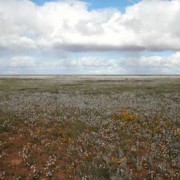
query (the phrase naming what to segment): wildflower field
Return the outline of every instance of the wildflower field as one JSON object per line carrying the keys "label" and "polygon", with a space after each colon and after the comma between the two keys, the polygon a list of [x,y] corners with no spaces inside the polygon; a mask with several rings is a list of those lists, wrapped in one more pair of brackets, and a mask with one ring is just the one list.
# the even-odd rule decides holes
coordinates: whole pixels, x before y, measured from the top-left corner
{"label": "wildflower field", "polygon": [[0,179],[15,179],[19,180],[24,179],[39,179],[66,180],[70,179],[95,180],[130,180],[158,180],[169,179],[176,180],[180,179],[180,76],[163,77],[147,76],[128,77],[118,76],[70,76],[34,76],[0,77]]}

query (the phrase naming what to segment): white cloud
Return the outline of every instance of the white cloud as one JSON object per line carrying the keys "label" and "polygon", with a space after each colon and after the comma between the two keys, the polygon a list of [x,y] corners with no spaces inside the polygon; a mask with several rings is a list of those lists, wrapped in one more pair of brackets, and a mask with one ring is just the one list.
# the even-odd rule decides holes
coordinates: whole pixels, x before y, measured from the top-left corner
{"label": "white cloud", "polygon": [[31,73],[33,72],[37,74],[40,73],[50,73],[57,72],[61,73],[69,71],[73,73],[98,73],[96,74],[102,73],[107,74],[105,73],[112,74],[154,74],[152,73],[159,74],[177,74],[180,70],[180,52],[171,55],[167,57],[155,56],[130,57],[124,58],[115,58],[107,59],[109,58],[87,57],[77,58],[53,59],[55,60],[49,59],[44,60],[40,63],[36,58],[25,56],[15,57],[11,58],[9,62],[5,61],[0,61],[0,66],[3,67],[4,71],[3,73],[8,72],[17,72],[17,68],[19,73]]}
{"label": "white cloud", "polygon": [[115,9],[94,10],[89,11],[86,3],[77,0],[52,2],[46,3],[42,6],[38,6],[27,0],[8,0],[4,1],[0,1],[0,52],[6,50],[18,53],[31,51],[45,51],[51,53],[57,52],[62,50],[71,52],[78,51],[122,51],[126,50],[133,51],[140,51],[145,50],[160,51],[171,50],[180,51],[180,32],[179,34],[180,25],[179,21],[180,15],[180,0],[174,0],[170,1],[162,0],[144,0],[127,8],[124,14]]}
{"label": "white cloud", "polygon": [[12,68],[36,68],[36,64],[37,65],[35,61],[36,60],[31,57],[27,56],[15,56],[17,57],[12,57],[10,60],[9,67]]}
{"label": "white cloud", "polygon": [[[173,73],[178,74],[180,71],[180,25],[179,21],[180,17],[180,0],[145,0],[128,7],[124,13],[121,12],[117,9],[108,8],[88,11],[88,4],[78,0],[61,0],[54,2],[49,2],[39,6],[28,0],[0,0],[0,73],[52,73],[66,72],[77,73],[160,73]],[[154,56],[148,57],[144,56],[140,57],[114,58],[101,58],[93,57],[73,58],[68,58],[74,55],[63,58],[68,54],[75,52],[90,52],[94,51],[103,52],[107,51],[124,52],[124,51],[138,53],[142,51],[168,51],[174,51],[174,54],[168,57]]]}

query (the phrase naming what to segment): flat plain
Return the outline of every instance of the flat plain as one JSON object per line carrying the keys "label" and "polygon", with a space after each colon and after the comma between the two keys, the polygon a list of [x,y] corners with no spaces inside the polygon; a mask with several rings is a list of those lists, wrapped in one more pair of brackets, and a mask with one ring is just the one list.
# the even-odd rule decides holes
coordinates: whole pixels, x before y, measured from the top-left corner
{"label": "flat plain", "polygon": [[104,76],[82,75],[55,75],[53,76],[0,76],[0,179],[91,179],[110,179],[114,180],[125,179],[135,179],[139,180],[144,179],[180,179],[180,111],[180,76]]}

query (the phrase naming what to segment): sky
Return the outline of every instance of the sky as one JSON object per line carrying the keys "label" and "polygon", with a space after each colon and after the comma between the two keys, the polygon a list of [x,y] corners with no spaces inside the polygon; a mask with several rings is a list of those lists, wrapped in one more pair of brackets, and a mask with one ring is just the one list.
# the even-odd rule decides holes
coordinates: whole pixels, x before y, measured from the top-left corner
{"label": "sky", "polygon": [[180,0],[0,0],[0,74],[75,74],[180,74]]}

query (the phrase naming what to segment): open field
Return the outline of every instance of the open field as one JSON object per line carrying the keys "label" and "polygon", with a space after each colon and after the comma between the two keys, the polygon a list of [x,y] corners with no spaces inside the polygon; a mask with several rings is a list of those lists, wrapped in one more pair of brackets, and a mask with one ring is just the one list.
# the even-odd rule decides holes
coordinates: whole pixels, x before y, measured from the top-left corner
{"label": "open field", "polygon": [[67,76],[0,76],[0,179],[84,179],[110,179],[114,180],[125,179],[135,179],[139,180],[144,179],[180,179],[180,101],[180,76],[75,76],[71,75]]}

